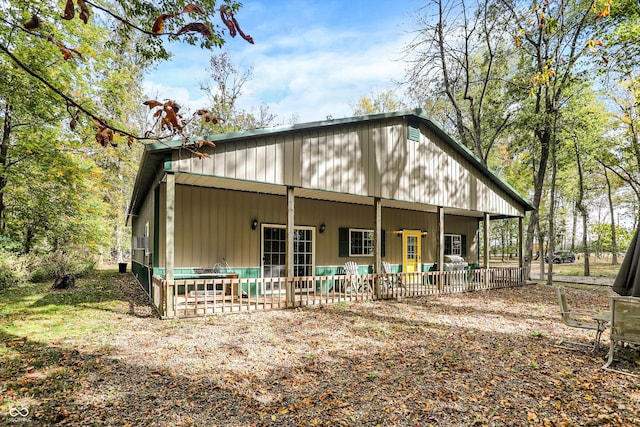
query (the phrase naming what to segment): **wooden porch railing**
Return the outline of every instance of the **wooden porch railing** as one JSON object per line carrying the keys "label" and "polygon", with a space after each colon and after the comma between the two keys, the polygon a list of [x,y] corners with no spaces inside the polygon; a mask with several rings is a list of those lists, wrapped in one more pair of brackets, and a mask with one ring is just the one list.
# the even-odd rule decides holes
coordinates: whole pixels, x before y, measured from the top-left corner
{"label": "wooden porch railing", "polygon": [[[519,286],[525,283],[522,269],[518,267],[500,267],[484,269],[414,273],[319,276],[284,278],[237,278],[231,279],[195,278],[167,281],[159,276],[153,276],[151,293],[151,299],[163,318],[204,316],[217,313],[279,309],[321,304],[332,304],[348,301],[359,301],[416,297],[467,292],[497,288]],[[264,292],[264,289],[281,289],[273,292]]]}

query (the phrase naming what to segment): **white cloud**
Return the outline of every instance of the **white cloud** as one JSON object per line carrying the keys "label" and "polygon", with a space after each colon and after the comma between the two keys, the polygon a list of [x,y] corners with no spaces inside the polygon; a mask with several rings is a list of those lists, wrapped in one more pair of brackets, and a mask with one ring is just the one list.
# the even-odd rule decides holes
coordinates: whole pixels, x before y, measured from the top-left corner
{"label": "white cloud", "polygon": [[299,41],[287,51],[276,49],[253,56],[252,62],[254,69],[253,77],[247,84],[246,96],[243,100],[247,105],[265,102],[272,106],[272,111],[279,116],[287,117],[294,113],[298,113],[302,121],[322,120],[329,114],[336,118],[351,115],[350,102],[355,102],[362,96],[368,96],[373,91],[383,90],[393,87],[393,82],[404,78],[404,64],[396,59],[400,56],[406,40],[398,38],[385,43],[378,43],[367,45],[361,40],[372,35],[363,34],[357,35],[353,34],[337,36],[328,30],[321,32],[315,29],[312,36],[325,42],[311,44],[308,49],[302,49],[300,45],[303,41]]}
{"label": "white cloud", "polygon": [[[297,6],[290,9],[304,11],[301,15],[294,12],[284,15],[283,9],[273,10],[263,5],[241,9],[242,27],[255,38],[257,44],[251,45],[239,39],[229,40],[225,48],[235,66],[243,70],[253,66],[253,76],[245,85],[240,107],[246,109],[264,104],[283,122],[296,113],[301,121],[324,120],[329,114],[336,118],[351,115],[350,103],[356,102],[360,97],[395,87],[393,82],[404,78],[404,63],[398,60],[410,37],[400,28],[398,16],[394,22],[393,17],[375,23],[363,17],[349,21],[354,25],[344,25],[319,19],[304,2],[286,2]],[[210,56],[221,51],[208,52],[182,46],[170,63],[160,65],[157,71],[148,77],[145,87],[158,92],[165,98],[173,98],[191,108],[198,108],[206,104],[199,87],[206,78],[206,69]],[[268,19],[264,19],[266,9],[276,14]]]}
{"label": "white cloud", "polygon": [[148,99],[156,99],[162,101],[168,99],[170,99],[176,102],[181,106],[191,111],[202,108],[206,105],[206,100],[204,97],[194,98],[191,97],[192,95],[186,87],[178,86],[169,86],[164,84],[146,80],[143,84],[143,88],[145,95]]}

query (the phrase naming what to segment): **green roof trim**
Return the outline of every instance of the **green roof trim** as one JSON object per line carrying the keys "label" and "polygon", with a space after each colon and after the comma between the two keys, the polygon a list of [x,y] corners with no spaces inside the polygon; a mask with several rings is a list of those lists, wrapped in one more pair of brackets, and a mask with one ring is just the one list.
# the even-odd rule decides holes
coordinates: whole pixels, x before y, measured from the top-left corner
{"label": "green roof trim", "polygon": [[[242,140],[318,128],[398,118],[406,118],[408,127],[424,124],[439,137],[476,168],[480,170],[493,182],[523,206],[525,211],[530,211],[536,209],[517,190],[487,167],[472,151],[446,132],[441,125],[437,123],[422,109],[412,109],[393,112],[359,116],[296,124],[292,125],[243,131],[206,136],[205,138],[218,144],[223,144],[228,141]],[[127,218],[137,214],[146,195],[153,183],[160,170],[170,171],[171,163],[171,153],[183,147],[183,140],[175,140],[171,141],[163,141],[146,144],[136,179],[130,205],[127,214]]]}

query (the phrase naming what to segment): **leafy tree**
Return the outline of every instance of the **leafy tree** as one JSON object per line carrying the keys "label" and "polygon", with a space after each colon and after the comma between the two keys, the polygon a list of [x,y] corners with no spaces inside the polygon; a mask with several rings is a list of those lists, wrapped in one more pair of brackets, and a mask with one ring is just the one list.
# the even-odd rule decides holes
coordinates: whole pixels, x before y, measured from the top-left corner
{"label": "leafy tree", "polygon": [[631,0],[620,0],[615,2],[610,2],[610,12],[608,30],[602,34],[604,67],[603,74],[608,78],[616,79],[616,76],[630,76],[637,75],[637,71],[640,64],[640,5],[637,1]]}
{"label": "leafy tree", "polygon": [[518,252],[518,222],[510,219],[506,219],[504,220],[492,221],[490,231],[491,235],[490,235],[492,251],[495,255],[500,255],[502,263],[510,259]]}
{"label": "leafy tree", "polygon": [[[640,50],[640,4],[634,1],[623,0],[611,4],[611,30],[603,35],[604,44],[603,48],[606,65],[602,70],[602,74],[607,96],[615,107],[612,111],[615,123],[607,138],[611,143],[604,145],[598,154],[599,162],[604,169],[607,187],[611,193],[611,183],[616,181],[624,183],[632,193],[617,203],[622,207],[628,207],[634,217],[634,223],[637,223],[640,203],[640,178],[638,172],[640,165],[640,152],[639,141],[640,115],[638,108],[640,93],[637,77],[640,70],[639,54]],[[614,223],[614,214],[611,213],[612,227]],[[609,197],[611,206],[613,198],[610,193]],[[612,239],[616,237],[614,232]]]}
{"label": "leafy tree", "polygon": [[[141,93],[139,85],[145,70],[155,62],[170,57],[165,41],[180,41],[205,47],[220,46],[224,43],[223,31],[214,24],[221,19],[230,36],[239,35],[252,43],[252,38],[242,31],[235,17],[240,5],[232,1],[181,1],[112,0],[102,2],[71,0],[54,2],[17,0],[0,4],[0,105],[0,229],[6,241],[19,242],[23,251],[27,252],[44,243],[50,247],[82,245],[93,250],[103,247],[112,226],[117,253],[126,239],[123,233],[125,200],[130,192],[127,182],[133,173],[135,157],[126,155],[117,149],[124,142],[184,134],[183,129],[188,120],[181,117],[176,104],[168,101],[156,109],[156,119],[163,124],[156,133],[145,132],[146,111],[140,109]],[[102,149],[90,142],[92,132]],[[87,182],[91,178],[99,180],[99,184]]]}
{"label": "leafy tree", "polygon": [[[73,148],[64,143],[59,145],[52,144],[43,149],[31,152],[30,161],[17,163],[9,178],[6,192],[8,201],[7,205],[6,232],[13,240],[22,242],[22,253],[30,253],[36,245],[54,250],[65,248],[82,248],[95,252],[106,244],[108,235],[105,229],[105,223],[102,219],[107,211],[107,207],[100,193],[94,190],[94,177],[100,173],[90,160],[85,159],[73,153]],[[41,141],[55,135],[56,129],[34,133],[30,138]],[[29,139],[25,136],[20,142]]]}
{"label": "leafy tree", "polygon": [[600,153],[602,165],[612,172],[629,186],[635,195],[636,200],[640,205],[640,82],[634,76],[628,76],[626,80],[622,80],[616,85],[610,88],[609,93],[617,108],[615,116],[619,125],[616,136],[616,144],[609,144],[602,149]]}
{"label": "leafy tree", "polygon": [[[32,155],[52,144],[51,140],[39,140],[35,138],[29,138],[19,141],[22,136],[33,136],[34,129],[51,129],[58,126],[67,116],[66,105],[58,99],[52,98],[50,93],[29,74],[6,57],[0,54],[0,63],[4,71],[0,76],[0,122],[2,126],[2,137],[0,141],[0,224],[4,228],[5,189],[12,169],[22,162],[28,161]],[[1,46],[13,46],[25,56],[25,62],[32,64],[31,68],[44,78],[60,81],[64,84],[73,83],[81,92],[92,94],[92,86],[87,78],[87,68],[79,67],[75,63],[58,60],[59,52],[58,48],[50,43],[43,43],[38,39],[34,40],[20,32],[8,34],[11,40],[2,40]],[[85,37],[95,41],[96,34],[87,33]]]}
{"label": "leafy tree", "polygon": [[[163,43],[164,39],[184,41],[191,44],[199,43],[203,47],[222,46],[224,42],[222,31],[215,24],[219,16],[232,37],[238,34],[252,44],[254,40],[242,31],[235,16],[240,6],[234,1],[197,0],[188,2],[184,0],[113,0],[103,3],[85,0],[66,0],[66,2],[20,1],[0,5],[0,54],[5,61],[11,64],[31,79],[33,85],[43,86],[56,100],[67,104],[72,120],[77,120],[81,114],[89,117],[97,128],[96,139],[104,146],[111,144],[115,136],[122,135],[130,139],[181,135],[187,120],[181,116],[175,103],[169,103],[155,111],[163,125],[158,128],[163,133],[156,135],[137,135],[116,121],[108,119],[108,110],[102,110],[91,93],[85,94],[72,78],[59,79],[46,72],[68,69],[70,77],[75,77],[78,71],[86,71],[87,67],[75,64],[82,61],[99,62],[102,55],[111,53],[117,55],[131,43],[142,58],[150,63],[168,58],[170,54]],[[88,28],[111,33],[115,36],[103,42],[104,50],[87,41],[85,34],[93,34]],[[20,49],[25,45],[34,46],[39,54],[32,60],[31,50]],[[216,9],[217,2],[222,4]]]}
{"label": "leafy tree", "polygon": [[206,120],[198,122],[191,130],[191,134],[203,135],[223,133],[267,127],[273,125],[276,119],[275,115],[271,114],[267,105],[261,105],[257,111],[247,111],[239,108],[238,101],[242,95],[244,86],[252,77],[253,69],[241,70],[234,66],[227,52],[211,57],[207,71],[210,77],[209,81],[202,82],[200,87],[208,99],[207,109],[202,111]]}
{"label": "leafy tree", "polygon": [[[509,99],[509,57],[512,37],[508,20],[502,18],[503,14],[499,5],[491,1],[479,2],[464,0],[460,2],[448,2],[444,0],[432,0],[419,17],[419,35],[405,48],[412,59],[408,74],[409,93],[422,105],[435,107],[442,123],[452,127],[462,143],[472,149],[479,159],[486,163],[492,149],[504,134],[512,119]],[[444,96],[448,102],[448,109],[436,100]]]}
{"label": "leafy tree", "polygon": [[[534,3],[533,8],[516,1],[501,0],[504,10],[516,27],[513,36],[519,60],[518,78],[514,81],[521,90],[521,111],[525,118],[523,122],[527,124],[535,138],[536,146],[536,158],[533,191],[533,204],[536,209],[540,207],[550,157],[556,145],[559,118],[567,104],[568,92],[577,76],[593,70],[590,66],[595,63],[594,58],[600,58],[598,48],[603,43],[596,37],[606,31],[606,18],[610,13],[610,2],[592,1],[587,2],[573,1],[549,2]],[[526,239],[526,252],[530,255],[532,251],[534,230],[538,221],[538,210],[531,212]]]}
{"label": "leafy tree", "polygon": [[598,148],[603,145],[604,137],[609,128],[608,117],[604,105],[597,103],[593,94],[585,84],[577,86],[573,91],[574,96],[570,98],[567,110],[563,118],[565,123],[560,134],[560,139],[568,140],[572,149],[566,151],[573,152],[578,177],[575,205],[582,218],[583,250],[585,254],[584,275],[590,276],[589,255],[590,251],[588,235],[589,227],[589,200],[594,197],[594,190],[598,188],[597,181],[599,177],[597,171],[599,167],[595,159]]}
{"label": "leafy tree", "polygon": [[[96,177],[103,200],[108,204],[109,210],[101,220],[106,223],[110,234],[109,253],[105,257],[120,262],[125,258],[124,253],[130,246],[130,229],[126,227],[125,214],[129,196],[131,195],[142,147],[140,144],[134,144],[126,149],[110,146],[103,148],[89,149],[85,146],[78,149],[78,154],[90,157],[100,172]],[[101,74],[98,97],[101,107],[111,112],[111,117],[120,121],[129,129],[138,134],[143,134],[148,127],[148,109],[139,103],[143,96],[141,84],[146,69],[144,60],[133,49],[131,44],[128,49],[121,49],[121,53],[111,61]]]}
{"label": "leafy tree", "polygon": [[371,97],[361,97],[358,102],[351,105],[354,115],[364,115],[396,111],[406,107],[403,103],[392,90],[388,90],[377,93],[372,93]]}
{"label": "leafy tree", "polygon": [[616,256],[618,251],[620,252],[626,252],[633,236],[633,231],[621,226],[616,225],[615,232],[617,237],[618,245],[617,249],[613,247],[612,242],[613,242],[611,225],[603,222],[593,222],[590,226],[590,235],[593,236],[592,241],[593,247],[597,249],[597,252],[612,252]]}
{"label": "leafy tree", "polygon": [[[76,26],[63,23],[60,28],[66,38],[82,41],[84,55],[80,56],[79,50],[66,60],[61,57],[66,52],[60,36],[52,36],[56,43],[25,31],[9,31],[3,25],[1,34],[5,55],[0,55],[0,60],[6,72],[1,75],[0,98],[2,133],[0,149],[0,222],[4,234],[19,242],[23,252],[30,252],[35,244],[57,247],[65,242],[80,245],[72,241],[76,238],[86,238],[83,247],[95,250],[105,243],[103,222],[105,206],[95,190],[85,194],[79,189],[95,187],[84,182],[97,173],[88,157],[98,152],[87,144],[87,132],[92,124],[82,121],[78,109],[49,88],[42,80],[59,82],[58,87],[92,100],[94,105],[102,104],[113,118],[120,113],[121,106],[130,101],[131,76],[141,76],[130,68],[119,74],[115,86],[113,81],[124,56],[102,49],[111,36],[106,30],[95,26]],[[4,5],[2,12],[9,16],[13,6]],[[86,202],[79,205],[74,204],[76,195]],[[21,55],[17,63],[11,58]],[[9,20],[3,19],[2,23],[8,24]]]}
{"label": "leafy tree", "polygon": [[[534,237],[537,232],[539,244],[549,239],[549,250],[553,250],[557,225],[556,206],[565,206],[566,211],[578,212],[571,207],[578,205],[586,210],[588,191],[600,191],[606,186],[594,187],[592,181],[597,174],[591,151],[606,140],[589,137],[585,132],[564,133],[584,124],[574,114],[577,104],[572,104],[576,92],[584,91],[579,81],[592,81],[615,64],[625,70],[627,80],[638,73],[630,72],[637,64],[637,57],[625,54],[624,47],[638,42],[638,4],[629,0],[613,3],[606,0],[521,3],[515,0],[490,0],[482,2],[450,2],[434,0],[422,10],[419,33],[407,49],[412,61],[408,77],[410,94],[446,119],[447,123],[476,154],[518,186],[518,190],[531,196],[536,211],[532,212],[527,226],[526,247],[527,259],[531,259]],[[602,126],[594,130],[593,122],[607,123],[605,111],[599,110],[585,128],[603,136]],[[618,174],[633,183],[631,167],[625,167],[626,173],[618,166]],[[615,153],[619,158],[633,155],[633,149]],[[636,122],[627,120],[631,136]],[[584,168],[583,174],[575,173],[579,165]],[[583,194],[581,201],[571,196]],[[584,227],[589,220],[583,217]],[[559,180],[564,186],[555,186]]]}

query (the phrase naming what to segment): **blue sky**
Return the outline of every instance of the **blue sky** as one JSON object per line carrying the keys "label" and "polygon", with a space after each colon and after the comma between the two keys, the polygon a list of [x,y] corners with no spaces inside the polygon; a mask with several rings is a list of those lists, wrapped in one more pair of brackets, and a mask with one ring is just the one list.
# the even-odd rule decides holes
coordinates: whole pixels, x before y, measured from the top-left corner
{"label": "blue sky", "polygon": [[328,116],[335,118],[352,116],[352,105],[362,96],[368,96],[394,87],[394,80],[403,79],[406,65],[402,60],[402,51],[412,36],[411,32],[416,26],[413,15],[425,2],[418,0],[376,1],[354,0],[349,1],[267,0],[261,1],[246,1],[236,17],[243,31],[254,38],[255,44],[251,45],[239,37],[229,39],[222,49],[208,51],[176,43],[171,46],[174,56],[171,60],[158,66],[144,81],[148,97],[172,98],[193,110],[205,106],[204,95],[200,90],[200,83],[207,80],[206,70],[211,54],[227,52],[235,66],[244,70],[253,65],[253,76],[245,85],[239,107],[246,109],[265,103],[284,125],[296,113],[299,122],[323,120]]}

